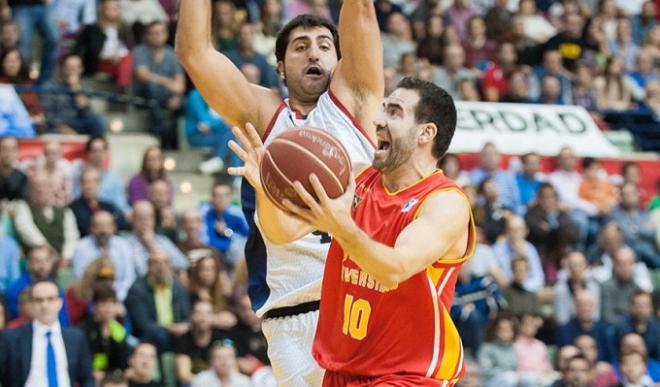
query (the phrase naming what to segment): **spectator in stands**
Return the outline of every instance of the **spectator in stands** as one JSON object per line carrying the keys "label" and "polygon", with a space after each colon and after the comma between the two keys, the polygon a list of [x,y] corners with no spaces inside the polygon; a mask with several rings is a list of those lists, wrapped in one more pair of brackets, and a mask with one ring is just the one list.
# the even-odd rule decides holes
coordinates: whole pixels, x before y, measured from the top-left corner
{"label": "spectator in stands", "polygon": [[113,203],[116,207],[125,213],[131,210],[126,199],[126,193],[124,185],[120,177],[110,170],[106,158],[109,146],[108,140],[103,137],[91,137],[87,142],[85,146],[85,161],[75,170],[73,178],[73,190],[74,196],[80,195],[80,173],[87,168],[94,168],[102,172],[99,199],[104,201]]}
{"label": "spectator in stands", "polygon": [[66,161],[62,159],[60,144],[56,141],[48,141],[45,145],[43,151],[43,162],[39,162],[35,167],[35,171],[44,175],[48,181],[53,190],[53,204],[58,207],[65,207],[69,205],[73,199],[72,194],[72,182],[69,169],[66,165]]}
{"label": "spectator in stands", "polygon": [[127,224],[121,211],[115,207],[113,203],[99,199],[101,180],[100,170],[89,168],[80,173],[80,178],[81,196],[71,203],[70,207],[74,214],[81,237],[87,236],[90,232],[92,221],[92,217],[99,211],[104,211],[111,214],[117,227],[123,230],[127,229]]}
{"label": "spectator in stands", "polygon": [[560,346],[574,343],[575,339],[582,334],[586,334],[592,336],[596,339],[598,350],[598,359],[603,360],[608,360],[611,352],[610,339],[611,335],[610,328],[606,323],[599,319],[595,318],[597,313],[596,306],[596,298],[592,290],[578,290],[575,294],[575,316],[566,322],[560,322],[557,331],[556,343]]}
{"label": "spectator in stands", "polygon": [[[57,254],[51,248],[44,246],[28,249],[27,256],[27,271],[20,276],[8,289],[6,295],[6,301],[10,319],[18,318],[18,306],[19,296],[24,289],[29,288],[33,284],[42,281],[50,280],[54,279],[54,270],[57,259]],[[59,315],[60,323],[64,326],[68,326],[69,322],[67,312],[67,305],[64,301],[64,307],[60,310]],[[61,288],[59,294],[63,294]]]}
{"label": "spectator in stands", "polygon": [[507,217],[505,238],[498,241],[493,247],[500,267],[505,273],[510,280],[512,278],[511,263],[514,257],[519,255],[526,257],[529,263],[529,275],[525,281],[524,286],[526,290],[534,292],[541,290],[545,284],[544,274],[540,258],[535,247],[525,239],[529,232],[523,219],[516,216]]}
{"label": "spectator in stands", "polygon": [[497,43],[493,40],[489,39],[486,34],[486,25],[483,18],[478,15],[473,15],[468,21],[467,38],[463,44],[466,60],[466,67],[471,68],[476,68],[482,70],[486,68],[495,56],[498,50]]}
{"label": "spectator in stands", "polygon": [[457,32],[461,42],[467,41],[468,30],[467,29],[469,19],[477,13],[472,6],[470,1],[464,0],[454,0],[452,5],[446,9],[445,14],[450,24]]}
{"label": "spectator in stands", "polygon": [[77,325],[91,315],[93,296],[96,289],[104,287],[111,288],[115,285],[115,270],[112,261],[106,257],[101,257],[91,262],[84,271],[80,279],[72,284],[67,290],[65,298],[67,302],[69,319],[72,325]]}
{"label": "spectator in stands", "polygon": [[506,311],[514,315],[520,315],[526,313],[536,315],[540,314],[540,303],[536,292],[531,292],[526,289],[524,284],[528,277],[529,269],[529,263],[525,256],[518,255],[512,259],[511,263],[512,279],[511,284],[502,291],[507,303]]}
{"label": "spectator in stands", "polygon": [[623,62],[621,58],[614,56],[608,58],[603,75],[594,79],[594,84],[597,94],[597,102],[599,110],[623,111],[630,108],[631,100],[631,93],[632,89],[630,85],[630,80],[624,77],[624,71]]}
{"label": "spectator in stands", "polygon": [[161,250],[165,252],[169,260],[172,267],[179,271],[185,270],[189,265],[188,260],[174,244],[172,241],[165,236],[156,232],[155,225],[155,211],[153,205],[147,201],[137,201],[133,206],[132,233],[125,237],[130,247],[136,269],[137,275],[143,275],[147,274],[147,262],[151,252],[155,250]]}
{"label": "spectator in stands", "polygon": [[[626,354],[633,353],[638,353],[643,354],[646,360],[645,363],[649,375],[654,382],[660,382],[660,360],[648,356],[648,350],[643,337],[636,333],[629,333],[624,335],[621,339],[619,351],[619,357]],[[616,362],[615,361],[614,366],[618,374],[621,375],[621,365]]]}
{"label": "spectator in stands", "polygon": [[638,289],[633,279],[635,264],[635,255],[633,250],[627,247],[623,247],[614,255],[613,260],[612,277],[601,285],[602,319],[611,324],[616,323],[619,317],[626,315],[630,312],[630,305],[629,301],[633,293]]}
{"label": "spectator in stands", "polygon": [[43,174],[35,174],[30,177],[29,187],[30,191],[30,200],[17,203],[14,215],[14,222],[18,237],[24,245],[30,248],[46,245],[52,246],[59,255],[66,261],[71,259],[76,244],[80,237],[73,212],[68,208],[56,207],[52,205],[53,189]]}
{"label": "spectator in stands", "polygon": [[0,335],[2,335],[3,330],[7,329],[8,317],[8,313],[5,306],[4,302],[0,302]]}
{"label": "spectator in stands", "polygon": [[487,11],[484,16],[484,20],[486,24],[486,31],[488,38],[498,41],[502,41],[510,38],[511,26],[510,21],[513,15],[507,8],[507,0],[495,0],[492,5]]}
{"label": "spectator in stands", "polygon": [[128,362],[129,366],[125,373],[126,378],[129,383],[129,387],[165,387],[162,383],[154,381],[154,375],[158,366],[158,355],[156,347],[152,344],[148,342],[141,342],[133,349]]}
{"label": "spectator in stands", "polygon": [[100,114],[92,110],[88,95],[88,90],[84,89],[81,80],[84,71],[81,58],[74,54],[69,54],[61,58],[58,79],[51,82],[47,85],[40,99],[46,114],[47,131],[65,134],[86,134],[92,136],[102,136],[106,128],[106,122]]}
{"label": "spectator in stands", "polygon": [[499,102],[514,103],[530,103],[532,102],[530,98],[528,81],[528,77],[524,71],[515,70],[510,73],[508,79],[507,94],[501,97]]}
{"label": "spectator in stands", "polygon": [[15,21],[10,19],[5,19],[0,26],[0,55],[4,55],[7,50],[19,48],[20,35],[20,31],[18,25]]}
{"label": "spectator in stands", "polygon": [[[496,61],[489,64],[483,75],[482,82],[483,93],[486,101],[491,102],[496,102],[508,94],[508,89],[510,76],[515,67],[517,59],[515,48],[511,43],[506,42],[500,44]],[[488,59],[496,55],[489,53]]]}
{"label": "spectator in stands", "polygon": [[97,380],[116,371],[126,369],[128,365],[128,358],[131,350],[128,341],[128,333],[122,324],[116,320],[120,317],[117,312],[120,308],[116,294],[110,287],[98,287],[94,292],[92,299],[93,303],[93,314],[86,319],[80,326],[87,338],[93,357],[93,369]]}
{"label": "spectator in stands", "polygon": [[596,214],[597,210],[594,205],[584,200],[580,199],[578,194],[582,179],[581,174],[575,170],[576,157],[573,151],[570,147],[563,147],[560,151],[557,160],[557,169],[550,175],[548,180],[556,189],[560,198],[560,203],[566,205],[571,211],[571,215],[573,220],[579,228],[579,235],[580,241],[584,243],[588,230],[588,217]]}
{"label": "spectator in stands", "polygon": [[459,95],[458,100],[465,101],[470,101],[477,102],[481,101],[480,93],[477,87],[476,81],[474,79],[464,78],[459,81]]}
{"label": "spectator in stands", "polygon": [[656,231],[654,226],[647,211],[641,208],[640,204],[639,190],[635,184],[628,183],[621,187],[621,201],[620,206],[610,213],[610,219],[616,222],[620,227],[624,237],[625,243],[631,247],[635,252],[640,260],[646,263],[650,269],[660,268],[660,253],[656,245],[655,236]]}
{"label": "spectator in stands", "polygon": [[630,299],[631,306],[629,314],[623,317],[615,327],[617,342],[620,342],[622,337],[628,333],[636,333],[643,337],[648,350],[648,356],[659,360],[660,356],[660,322],[653,314],[653,308],[651,294],[638,289],[632,295]]}
{"label": "spectator in stands", "polygon": [[632,22],[632,32],[633,42],[638,46],[642,46],[646,37],[654,26],[657,24],[656,17],[657,7],[653,0],[648,0],[643,3],[641,13],[638,15],[633,15],[631,20]]}
{"label": "spectator in stands", "polygon": [[576,314],[577,310],[574,300],[579,291],[586,290],[590,292],[595,304],[593,308],[593,318],[600,319],[600,288],[598,283],[591,277],[585,256],[580,251],[573,251],[565,255],[562,260],[564,268],[559,274],[559,278],[554,288],[554,317],[558,324],[565,324]]}
{"label": "spectator in stands", "polygon": [[209,242],[209,244],[223,253],[227,261],[223,262],[230,273],[233,272],[236,262],[241,256],[242,245],[244,244],[247,237],[248,229],[246,221],[240,210],[231,205],[232,191],[232,186],[227,182],[222,181],[215,184],[212,189],[211,198],[211,202],[207,211],[203,214],[203,218]]}
{"label": "spectator in stands", "polygon": [[200,258],[196,261],[191,270],[190,277],[190,286],[191,300],[196,301],[200,300],[210,303],[212,307],[211,325],[215,328],[228,330],[236,324],[236,316],[230,312],[228,299],[232,291],[232,285],[229,277],[221,262],[211,255],[207,255]]}
{"label": "spectator in stands", "polygon": [[598,109],[596,90],[594,87],[593,82],[592,70],[585,62],[578,62],[575,67],[576,75],[573,83],[572,92],[572,99],[574,104],[582,107],[591,113],[593,118]]}
{"label": "spectator in stands", "polygon": [[40,84],[46,82],[52,77],[56,62],[57,49],[59,34],[52,13],[52,8],[49,4],[27,0],[3,0],[0,4],[0,8],[2,8],[2,14],[6,15],[9,7],[11,6],[10,14],[20,29],[19,47],[24,58],[32,58],[32,39],[34,30],[38,29],[43,44],[41,53],[37,56],[41,59],[41,63],[38,81]]}
{"label": "spectator in stands", "polygon": [[486,335],[486,341],[480,348],[477,357],[480,369],[481,368],[485,386],[516,386],[518,382],[518,376],[516,372],[518,361],[513,345],[516,333],[515,321],[511,318],[498,316],[490,325]]}
{"label": "spectator in stands", "polygon": [[497,187],[500,197],[502,205],[514,211],[518,211],[520,207],[520,195],[516,181],[515,176],[509,172],[500,168],[501,160],[500,154],[494,144],[489,142],[484,145],[480,153],[480,166],[474,169],[470,173],[470,179],[473,184],[478,185],[484,180],[488,178],[493,180]]}
{"label": "spectator in stands", "polygon": [[[599,358],[599,349],[595,337],[589,334],[580,334],[574,339],[574,344],[589,361],[591,366],[589,379],[592,386],[612,386],[616,384],[618,380],[618,378],[611,364],[608,363],[609,359],[605,361]],[[616,355],[612,354],[607,354],[613,357]]]}
{"label": "spectator in stands", "polygon": [[465,56],[464,49],[458,44],[451,44],[445,46],[443,58],[443,66],[435,68],[435,71],[432,78],[432,82],[444,89],[454,98],[458,98],[458,87],[461,80],[466,79],[474,79],[475,77],[473,73],[465,67]]}
{"label": "spectator in stands", "polygon": [[533,385],[548,385],[555,377],[549,358],[547,345],[536,338],[539,329],[543,324],[543,320],[537,315],[527,313],[519,316],[518,332],[513,345],[516,354],[518,366],[516,370],[521,382]]}
{"label": "spectator in stands", "polygon": [[542,182],[539,177],[541,165],[541,158],[536,152],[531,152],[521,156],[522,168],[521,172],[516,175],[516,182],[520,196],[520,203],[522,207],[519,212],[524,214],[527,210],[529,203],[535,200],[542,185]]}
{"label": "spectator in stands", "polygon": [[559,105],[563,104],[562,99],[561,100],[562,95],[560,79],[554,76],[547,75],[542,78],[541,83],[541,89],[539,99],[535,102],[539,104]]}
{"label": "spectator in stands", "polygon": [[239,17],[238,18],[236,7],[232,1],[228,0],[219,0],[213,4],[213,33],[215,46],[222,52],[227,52],[238,47],[237,36],[237,29]]}
{"label": "spectator in stands", "polygon": [[120,0],[121,16],[121,21],[132,29],[136,42],[143,42],[148,29],[149,25],[155,22],[161,22],[165,28],[168,21],[168,16],[159,1],[147,0]]}
{"label": "spectator in stands", "polygon": [[18,316],[13,319],[9,319],[9,310],[7,305],[4,306],[6,307],[7,319],[9,320],[7,324],[7,328],[17,328],[31,322],[33,318],[33,307],[30,294],[31,288],[27,287],[22,290],[19,294],[18,299]]}
{"label": "spectator in stands", "polygon": [[148,196],[150,201],[154,208],[156,223],[156,232],[165,235],[173,242],[177,242],[177,227],[176,216],[173,208],[169,201],[171,189],[169,181],[164,180],[156,180],[150,183]]}
{"label": "spectator in stands", "polygon": [[271,65],[276,66],[275,48],[276,36],[284,24],[282,8],[282,3],[278,0],[267,0],[262,3],[260,11],[260,21],[256,23],[258,27],[255,32],[255,50],[266,56],[267,60]]}
{"label": "spectator in stands", "polygon": [[233,302],[238,319],[238,324],[232,329],[236,337],[239,341],[237,347],[240,356],[242,356],[243,361],[242,369],[248,372],[249,368],[248,366],[251,362],[253,366],[265,365],[269,365],[270,361],[267,355],[267,344],[264,336],[261,330],[261,319],[256,315],[252,309],[249,297],[245,288],[240,288],[234,294],[234,302]]}
{"label": "spectator in stands", "polygon": [[442,65],[444,56],[444,42],[443,37],[445,29],[445,23],[442,15],[434,14],[425,19],[425,36],[419,43],[417,47],[417,56],[421,59],[426,59],[433,65],[437,66]]}
{"label": "spectator in stands", "polygon": [[181,214],[180,221],[181,229],[180,238],[178,242],[178,246],[182,252],[186,255],[192,263],[208,254],[212,256],[220,261],[224,261],[221,256],[218,250],[206,243],[206,230],[203,230],[201,214],[196,208],[186,210]]}
{"label": "spectator in stands", "polygon": [[469,179],[466,172],[462,169],[460,159],[454,154],[448,154],[450,153],[444,155],[439,164],[440,169],[442,170],[443,174],[455,182],[460,186],[463,186],[469,183]]}
{"label": "spectator in stands", "polygon": [[104,73],[110,75],[117,85],[125,89],[132,81],[132,65],[133,57],[130,51],[135,43],[130,27],[121,21],[122,11],[119,0],[102,0],[98,21],[85,25],[78,35],[73,51],[83,59],[84,76],[92,76],[98,73]]}
{"label": "spectator in stands", "polygon": [[0,300],[2,300],[4,295],[8,289],[19,277],[21,273],[19,265],[20,259],[19,246],[13,238],[5,235],[0,235]]}
{"label": "spectator in stands", "polygon": [[524,27],[524,33],[526,37],[537,43],[544,43],[556,34],[557,30],[543,15],[537,12],[536,2],[533,0],[520,0],[518,7],[518,12],[517,16],[521,19]]}
{"label": "spectator in stands", "polygon": [[213,307],[209,301],[199,300],[193,303],[191,318],[191,326],[189,331],[183,335],[174,339],[174,350],[176,354],[176,369],[177,379],[180,384],[186,385],[191,383],[195,376],[209,368],[209,356],[211,347],[216,343],[229,338],[233,338],[233,335],[227,331],[221,331],[213,328]]}
{"label": "spectator in stands", "polygon": [[624,70],[632,70],[634,66],[636,56],[640,48],[633,42],[632,33],[632,29],[630,19],[626,18],[620,18],[617,25],[616,37],[617,38],[609,41],[609,47],[610,55],[620,57],[623,61]]}
{"label": "spectator in stands", "polygon": [[93,387],[94,381],[92,372],[91,357],[84,334],[76,328],[70,328],[58,321],[58,312],[64,308],[57,284],[50,281],[41,281],[34,284],[31,290],[31,297],[35,320],[30,324],[4,333],[0,338],[0,367],[3,371],[0,375],[0,383],[7,387],[30,386],[68,386]]}
{"label": "spectator in stands", "polygon": [[638,352],[629,352],[620,356],[621,369],[622,375],[622,382],[617,386],[646,386],[650,387],[654,385],[654,382],[648,374],[646,355]]}
{"label": "spectator in stands", "polygon": [[120,371],[116,371],[112,373],[109,373],[103,377],[99,383],[99,387],[129,387],[128,382],[124,376]]}
{"label": "spectator in stands", "polygon": [[[177,60],[171,47],[167,45],[168,33],[166,24],[161,21],[155,21],[148,24],[145,28],[145,35],[144,44],[137,46],[134,51],[135,91],[137,95],[155,101],[156,105],[149,110],[149,133],[161,138],[163,149],[177,149],[177,135],[175,114],[181,107],[183,94],[185,90],[185,80],[183,71]],[[126,0],[130,2],[136,0]]]}
{"label": "spectator in stands", "polygon": [[188,143],[194,147],[211,147],[215,149],[212,158],[200,164],[199,168],[202,173],[211,174],[218,172],[224,168],[225,160],[229,157],[229,166],[236,166],[240,165],[240,161],[236,155],[228,149],[228,141],[234,138],[231,129],[225,121],[205,102],[197,89],[193,89],[189,94],[186,103],[185,126],[186,134]]}
{"label": "spectator in stands", "polygon": [[387,21],[387,32],[382,35],[382,40],[384,55],[383,59],[385,67],[395,67],[400,61],[401,56],[407,53],[415,52],[416,48],[415,44],[412,40],[412,31],[408,20],[402,13],[394,12],[389,17]]}
{"label": "spectator in stands", "polygon": [[45,120],[44,112],[40,102],[39,95],[34,91],[33,82],[29,75],[29,70],[28,66],[17,47],[3,51],[0,60],[0,83],[8,83],[13,85],[30,116],[33,124],[39,133],[44,130]]}
{"label": "spectator in stands", "polygon": [[97,6],[96,2],[91,2],[76,0],[58,0],[52,4],[53,7],[52,14],[59,32],[62,45],[60,48],[66,49],[70,48],[68,40],[74,38],[80,32],[82,25],[93,23],[97,20]]}
{"label": "spectator in stands", "polygon": [[548,40],[545,45],[545,50],[557,50],[561,56],[563,67],[570,71],[574,71],[576,62],[584,56],[584,52],[588,47],[586,43],[583,39],[583,34],[584,20],[582,16],[577,13],[565,13],[562,17],[562,24],[560,32],[556,35]]}
{"label": "spectator in stands", "polygon": [[493,179],[484,179],[479,186],[478,192],[480,196],[478,203],[472,203],[476,225],[482,228],[489,244],[495,243],[498,238],[504,231],[506,227],[506,218],[512,214],[512,210],[502,205],[499,196],[498,189]]}
{"label": "spectator in stands", "polygon": [[566,360],[566,366],[564,370],[562,370],[562,378],[553,383],[551,387],[587,387],[589,384],[591,369],[591,365],[588,359],[582,354],[578,352],[576,355]]}
{"label": "spectator in stands", "polygon": [[21,199],[28,200],[28,181],[27,176],[16,167],[18,151],[18,141],[12,137],[4,137],[0,139],[0,199],[12,201]]}
{"label": "spectator in stands", "polygon": [[557,191],[550,183],[543,183],[539,190],[536,203],[526,212],[525,219],[529,232],[528,240],[535,246],[543,260],[546,277],[550,283],[554,283],[559,266],[560,259],[568,249],[572,248],[577,241],[577,229],[568,212],[560,207]]}
{"label": "spectator in stands", "polygon": [[192,382],[191,387],[205,387],[213,385],[230,385],[233,387],[250,387],[252,384],[248,377],[238,372],[236,360],[236,349],[229,343],[221,343],[212,345],[209,351],[209,364],[210,368],[198,374]]}
{"label": "spectator in stands", "polygon": [[594,205],[597,210],[597,214],[590,219],[590,228],[588,238],[590,238],[596,234],[598,229],[603,223],[608,214],[616,207],[618,200],[618,194],[613,185],[608,182],[605,178],[601,178],[602,167],[598,159],[591,157],[585,157],[582,161],[582,169],[584,173],[584,178],[580,186],[578,193],[579,197]]}
{"label": "spectator in stands", "polygon": [[[556,78],[559,82],[559,91],[557,99],[553,99],[553,103],[557,103],[567,105],[572,103],[571,96],[571,83],[567,71],[562,65],[562,58],[560,52],[555,50],[547,50],[543,55],[543,59],[542,66],[538,66],[534,68],[530,78],[530,96],[532,100],[538,100],[542,98],[543,80],[548,76]],[[550,86],[557,86],[555,84]]]}
{"label": "spectator in stands", "polygon": [[130,247],[122,237],[116,235],[116,227],[112,214],[102,210],[93,214],[91,222],[90,235],[82,238],[76,247],[72,260],[72,264],[73,272],[78,279],[82,278],[84,273],[89,265],[99,257],[108,257],[111,261],[114,268],[114,287],[120,301],[124,300],[129,289],[136,278],[136,266],[131,255]]}
{"label": "spectator in stands", "polygon": [[255,50],[254,43],[254,28],[252,24],[244,23],[238,29],[238,47],[234,50],[228,51],[227,56],[238,68],[249,62],[258,68],[261,75],[261,86],[277,90],[278,86],[278,76],[274,69],[268,62],[266,57]]}
{"label": "spectator in stands", "polygon": [[[157,146],[150,146],[144,150],[141,167],[141,170],[130,179],[127,190],[129,203],[133,206],[137,201],[149,199],[149,187],[151,183],[157,180],[162,180],[169,181],[167,177],[164,165],[164,158],[162,150]],[[169,184],[168,204],[172,204],[173,200],[174,190],[170,182]]]}
{"label": "spectator in stands", "polygon": [[190,296],[187,291],[175,277],[167,253],[161,250],[153,250],[148,259],[148,271],[145,277],[137,279],[130,289],[125,301],[125,305],[132,322],[135,336],[140,339],[154,343],[161,353],[172,350],[172,339],[182,335],[189,331],[190,327],[188,320],[190,313]]}
{"label": "spectator in stands", "polygon": [[627,74],[627,77],[633,81],[629,82],[633,99],[637,101],[643,101],[646,94],[646,88],[652,81],[660,79],[660,72],[655,68],[651,54],[648,49],[642,49],[637,54],[635,61],[635,68]]}

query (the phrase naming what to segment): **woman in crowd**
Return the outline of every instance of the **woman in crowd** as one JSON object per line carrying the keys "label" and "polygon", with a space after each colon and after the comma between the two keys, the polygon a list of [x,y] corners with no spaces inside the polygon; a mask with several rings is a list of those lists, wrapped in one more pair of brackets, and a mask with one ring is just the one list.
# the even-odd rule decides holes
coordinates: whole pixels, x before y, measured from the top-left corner
{"label": "woman in crowd", "polygon": [[426,59],[432,64],[438,66],[443,64],[443,55],[445,44],[444,46],[443,36],[445,29],[445,25],[443,17],[441,15],[435,14],[428,19],[426,23],[426,37],[418,44],[417,55],[420,59]]}
{"label": "woman in crowd", "polygon": [[17,48],[13,48],[3,52],[0,58],[0,83],[13,84],[20,98],[28,112],[37,131],[44,130],[45,118],[44,111],[40,103],[39,96],[33,89],[33,82],[29,75],[28,65]]}
{"label": "woman in crowd", "polygon": [[465,51],[466,67],[471,68],[476,68],[484,70],[490,61],[496,57],[497,48],[497,44],[494,40],[487,39],[486,32],[486,25],[483,18],[481,16],[475,15],[469,19],[468,24],[467,38],[463,46]]}
{"label": "woman in crowd", "polygon": [[170,184],[169,203],[171,204],[173,200],[173,188],[166,175],[164,164],[164,159],[162,151],[158,146],[151,146],[145,150],[143,157],[141,171],[132,177],[128,185],[128,198],[131,205],[137,201],[149,199],[149,185],[156,180],[165,180]]}
{"label": "woman in crowd", "polygon": [[481,345],[477,357],[479,366],[482,371],[482,376],[485,387],[513,387],[518,385],[519,379],[516,371],[518,366],[518,361],[516,352],[513,345],[516,332],[515,319],[508,317],[500,316],[493,320],[486,333],[486,342]]}
{"label": "woman in crowd", "polygon": [[611,56],[607,61],[604,74],[594,80],[594,84],[597,94],[597,105],[600,110],[623,111],[629,109],[631,104],[631,89],[628,78],[624,77],[624,65],[622,59],[616,56]]}
{"label": "woman in crowd", "polygon": [[199,259],[194,265],[191,270],[190,280],[191,304],[196,300],[202,300],[209,301],[213,306],[214,311],[213,322],[213,326],[220,329],[228,329],[232,327],[236,324],[236,318],[234,314],[229,311],[228,299],[232,291],[232,285],[227,273],[221,265],[220,261],[212,256],[208,255]]}

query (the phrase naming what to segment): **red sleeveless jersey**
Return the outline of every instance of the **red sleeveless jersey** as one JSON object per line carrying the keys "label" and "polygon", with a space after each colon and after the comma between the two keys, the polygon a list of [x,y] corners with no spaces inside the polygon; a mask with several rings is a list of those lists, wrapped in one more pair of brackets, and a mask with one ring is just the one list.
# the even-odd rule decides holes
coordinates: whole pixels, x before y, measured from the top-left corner
{"label": "red sleeveless jersey", "polygon": [[[348,257],[336,241],[332,242],[327,258],[322,288],[319,320],[313,350],[314,359],[326,370],[347,374],[374,377],[391,374],[411,374],[441,381],[438,385],[452,384],[464,374],[463,350],[460,338],[449,314],[458,273],[461,265],[472,253],[475,243],[474,223],[470,214],[468,243],[464,257],[441,257],[424,271],[416,274],[393,289],[386,289]],[[439,171],[398,192],[389,193],[383,185],[381,173],[371,167],[358,176],[352,215],[358,226],[373,239],[392,247],[402,230],[415,219],[426,199],[438,191],[453,190],[463,194],[459,187]]]}

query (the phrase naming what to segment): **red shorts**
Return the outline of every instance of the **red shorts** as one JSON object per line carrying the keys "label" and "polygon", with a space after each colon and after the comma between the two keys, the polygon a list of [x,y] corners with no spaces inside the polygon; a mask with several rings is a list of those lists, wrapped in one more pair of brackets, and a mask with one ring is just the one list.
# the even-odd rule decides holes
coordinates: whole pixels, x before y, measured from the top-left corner
{"label": "red shorts", "polygon": [[358,376],[326,371],[323,382],[323,387],[446,387],[454,385],[449,382],[425,377],[417,375],[403,375],[393,374],[376,377],[372,377]]}

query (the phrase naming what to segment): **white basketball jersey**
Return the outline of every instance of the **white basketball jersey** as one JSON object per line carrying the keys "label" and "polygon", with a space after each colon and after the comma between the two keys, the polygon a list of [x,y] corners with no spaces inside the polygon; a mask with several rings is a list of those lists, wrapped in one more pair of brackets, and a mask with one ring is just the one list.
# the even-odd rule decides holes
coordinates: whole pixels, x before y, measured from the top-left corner
{"label": "white basketball jersey", "polygon": [[[292,243],[284,245],[275,245],[269,242],[267,238],[263,237],[267,252],[266,282],[271,292],[265,303],[256,313],[260,317],[270,309],[296,305],[306,302],[319,300],[324,266],[330,243],[329,236],[314,232]],[[316,107],[305,117],[291,107],[287,99],[280,105],[264,135],[266,144],[283,132],[294,127],[308,126],[324,130],[331,134],[341,142],[348,152],[354,172],[360,171],[372,163],[374,151],[374,146],[367,134],[334,95],[327,90],[319,99]],[[257,225],[259,224],[257,211],[255,218]]]}

